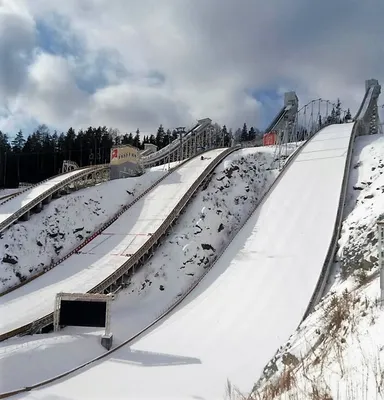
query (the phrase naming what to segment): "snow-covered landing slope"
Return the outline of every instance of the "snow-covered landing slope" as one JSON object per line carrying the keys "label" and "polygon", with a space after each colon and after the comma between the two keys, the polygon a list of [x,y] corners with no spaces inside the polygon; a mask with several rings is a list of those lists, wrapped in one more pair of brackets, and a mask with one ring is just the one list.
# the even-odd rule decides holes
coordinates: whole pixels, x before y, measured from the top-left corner
{"label": "snow-covered landing slope", "polygon": [[[157,318],[185,292],[205,271],[207,265],[236,233],[240,224],[245,221],[261,197],[271,185],[279,173],[278,169],[270,169],[274,159],[274,150],[271,146],[238,150],[227,157],[215,170],[210,181],[202,187],[179,219],[169,235],[148,262],[132,276],[130,285],[119,293],[116,300],[112,302],[111,317],[111,326],[116,346],[143,329]],[[101,329],[66,327],[58,333],[19,337],[0,343],[0,393],[35,384],[55,376],[92,359],[106,351],[100,345]],[[289,153],[296,147],[292,146]]]}
{"label": "snow-covered landing slope", "polygon": [[353,124],[326,127],[314,137],[290,166],[280,181],[239,233],[215,266],[198,287],[171,316],[133,344],[120,349],[104,360],[73,376],[56,384],[20,397],[39,399],[61,395],[70,399],[93,398],[143,398],[150,399],[167,398],[188,399],[205,398],[223,398],[227,377],[243,391],[250,390],[255,380],[276,350],[298,325],[314,290],[330,243],[335,221],[348,148]]}
{"label": "snow-covered landing slope", "polygon": [[79,254],[74,254],[57,267],[49,271],[35,280],[0,298],[0,335],[31,322],[53,311],[55,295],[59,292],[86,292],[113,273],[149,239],[151,233],[155,232],[183,196],[214,158],[226,149],[217,149],[205,153],[204,161],[197,157],[189,161],[165,178],[162,182],[136,203],[108,228],[83,248]]}
{"label": "snow-covered landing slope", "polygon": [[41,184],[37,185],[6,202],[0,205],[0,224],[16,212],[21,208],[29,204],[39,196],[53,187],[66,179],[77,175],[85,171],[87,169],[82,169],[80,170],[75,170],[58,176],[43,182]]}
{"label": "snow-covered landing slope", "polygon": [[35,275],[52,263],[62,258],[79,245],[89,236],[106,222],[125,205],[131,202],[168,172],[164,170],[150,171],[138,177],[113,180],[66,195],[47,204],[40,213],[31,215],[30,220],[13,225],[0,235],[0,293]]}
{"label": "snow-covered landing slope", "polygon": [[[384,310],[380,310],[379,300],[380,294],[380,283],[377,246],[378,236],[376,222],[384,212],[384,135],[371,135],[357,138],[355,143],[344,218],[337,257],[328,293],[310,316],[302,323],[276,355],[266,369],[266,375],[258,383],[259,388],[255,398],[262,398],[262,393],[270,388],[278,387],[285,370],[293,377],[291,387],[274,397],[274,400],[284,400],[290,398],[297,400],[304,400],[315,398],[312,394],[316,389],[322,398],[343,400],[384,399]],[[255,376],[255,382],[260,378]]]}

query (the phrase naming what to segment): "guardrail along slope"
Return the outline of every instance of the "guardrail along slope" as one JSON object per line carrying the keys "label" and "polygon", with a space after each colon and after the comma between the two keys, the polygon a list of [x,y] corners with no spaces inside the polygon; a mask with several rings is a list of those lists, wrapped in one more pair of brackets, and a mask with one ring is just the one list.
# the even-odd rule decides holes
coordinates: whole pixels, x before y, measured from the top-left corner
{"label": "guardrail along slope", "polygon": [[99,166],[89,167],[75,170],[58,176],[45,181],[28,189],[9,199],[0,205],[0,232],[4,231],[4,230],[19,219],[24,214],[36,206],[42,201],[65,186],[93,172],[109,168],[107,165],[100,165]]}
{"label": "guardrail along slope", "polygon": [[48,325],[52,320],[52,315],[47,315],[53,308],[53,300],[57,292],[63,291],[98,292],[104,291],[125,274],[142,263],[143,257],[154,249],[160,239],[175,220],[199,186],[225,156],[238,149],[214,150],[205,153],[206,159],[200,161],[200,156],[188,161],[174,173],[164,180],[164,184],[154,188],[150,193],[138,202],[113,224],[95,241],[86,246],[80,254],[74,255],[63,263],[62,267],[53,270],[27,285],[16,290],[0,298],[0,340],[4,340],[9,337],[30,332],[33,327]]}
{"label": "guardrail along slope", "polygon": [[[67,174],[69,172],[63,172],[65,173],[60,173],[44,180],[35,184],[25,186],[25,188],[12,195],[12,197],[16,197],[32,189],[49,181],[54,180],[62,176]],[[88,166],[89,167],[82,167],[76,170],[78,171],[83,170],[87,168],[93,168]],[[9,201],[8,199],[6,202]]]}
{"label": "guardrail along slope", "polygon": [[356,115],[356,121],[353,126],[350,141],[347,150],[346,160],[343,174],[343,178],[338,205],[337,209],[337,213],[331,240],[321,273],[318,280],[315,290],[304,315],[303,320],[308,316],[324,295],[325,288],[332,268],[337,249],[337,245],[340,235],[342,226],[344,209],[350,173],[355,138],[359,133],[359,125],[372,107],[375,100],[374,95],[375,87],[370,87],[366,92],[362,102]]}

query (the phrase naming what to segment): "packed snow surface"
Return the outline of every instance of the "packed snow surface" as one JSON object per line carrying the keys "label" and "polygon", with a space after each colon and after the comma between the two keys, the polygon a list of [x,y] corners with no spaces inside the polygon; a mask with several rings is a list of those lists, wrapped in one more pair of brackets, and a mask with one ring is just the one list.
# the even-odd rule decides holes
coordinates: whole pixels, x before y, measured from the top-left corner
{"label": "packed snow surface", "polygon": [[[114,346],[135,334],[152,322],[198,279],[210,263],[236,233],[240,224],[245,221],[260,199],[275,179],[279,169],[273,168],[275,148],[262,148],[242,149],[231,154],[216,168],[211,180],[200,190],[179,220],[166,240],[146,265],[133,276],[128,288],[120,292],[117,300],[112,303],[112,317],[111,326],[114,336]],[[10,390],[32,384],[54,376],[89,360],[104,352],[99,343],[101,330],[67,327],[58,334],[39,335],[16,338],[0,344],[0,367],[3,379],[0,385],[0,392]],[[36,368],[32,370],[28,367],[32,363]],[[295,149],[294,145],[289,148],[289,153]],[[65,355],[61,350],[65,345]],[[57,361],[52,365],[53,357]]]}
{"label": "packed snow surface", "polygon": [[302,150],[269,194],[232,242],[214,267],[197,288],[171,315],[129,346],[125,346],[79,373],[52,385],[18,397],[39,399],[62,396],[73,399],[92,398],[206,398],[223,398],[227,378],[244,391],[249,391],[265,365],[279,347],[298,326],[314,290],[328,250],[334,228],[347,155],[353,124],[328,126],[318,133]]}
{"label": "packed snow surface", "polygon": [[[168,170],[151,170],[138,177],[114,180],[78,191],[54,200],[45,206],[39,214],[32,214],[29,221],[21,221],[10,227],[0,235],[0,293],[39,273],[47,266],[61,259],[78,246],[88,237],[105,223],[124,206],[130,203],[153,184],[166,174]],[[0,214],[2,209],[0,205]]]}
{"label": "packed snow surface", "polygon": [[166,177],[163,181],[137,202],[123,214],[111,225],[82,249],[79,254],[74,254],[62,263],[33,281],[5,295],[0,298],[0,335],[22,326],[44,316],[53,311],[55,295],[60,292],[75,292],[85,293],[109,276],[128,260],[150,237],[160,226],[179,201],[214,158],[225,150],[217,149],[206,152],[203,160],[198,157],[190,160]]}
{"label": "packed snow surface", "polygon": [[22,190],[24,189],[22,188],[17,188],[15,189],[0,189],[0,204],[4,202],[8,197],[17,193]]}
{"label": "packed snow surface", "polygon": [[309,317],[302,324],[267,367],[258,389],[259,393],[283,387],[282,382],[289,375],[293,378],[289,387],[282,390],[273,398],[280,400],[291,398],[302,400],[314,397],[316,391],[322,399],[355,400],[384,399],[384,314],[380,307],[380,284],[378,258],[378,236],[376,224],[384,212],[384,135],[378,135],[357,137],[355,144],[344,218],[337,257],[332,276],[330,280],[328,294]]}

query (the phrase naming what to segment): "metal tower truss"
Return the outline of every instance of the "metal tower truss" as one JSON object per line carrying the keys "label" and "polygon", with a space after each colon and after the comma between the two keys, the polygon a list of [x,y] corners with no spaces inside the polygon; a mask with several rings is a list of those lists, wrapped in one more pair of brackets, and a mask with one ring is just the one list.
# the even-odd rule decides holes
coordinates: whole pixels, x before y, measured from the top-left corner
{"label": "metal tower truss", "polygon": [[82,176],[78,179],[70,183],[62,189],[65,193],[74,191],[95,185],[109,180],[110,171],[109,168],[104,168],[102,169],[97,169],[90,171],[90,173]]}
{"label": "metal tower truss", "polygon": [[281,160],[288,157],[288,143],[295,143],[298,147],[300,142],[304,142],[310,138],[321,129],[330,124],[346,122],[347,111],[341,108],[338,112],[336,103],[319,98],[309,102],[300,108],[295,114],[293,118],[286,118],[283,123],[280,124],[280,128],[275,130],[277,134],[276,141],[275,160],[281,168]]}
{"label": "metal tower truss", "polygon": [[211,119],[206,118],[199,121],[193,128],[188,131],[185,130],[185,127],[179,127],[177,130],[179,137],[172,142],[167,146],[156,152],[141,158],[141,163],[144,168],[148,168],[176,161],[181,161],[192,157],[202,151],[217,147],[224,147],[220,140],[216,140],[217,132],[216,132]]}
{"label": "metal tower truss", "polygon": [[61,172],[64,173],[71,172],[69,171],[75,170],[79,168],[79,166],[76,162],[69,160],[64,160],[63,163]]}
{"label": "metal tower truss", "polygon": [[381,91],[381,87],[379,83],[376,79],[370,79],[365,82],[366,89],[366,93],[363,101],[354,119],[359,122],[357,129],[358,136],[363,135],[377,134],[380,130],[381,126],[380,123],[378,101]]}

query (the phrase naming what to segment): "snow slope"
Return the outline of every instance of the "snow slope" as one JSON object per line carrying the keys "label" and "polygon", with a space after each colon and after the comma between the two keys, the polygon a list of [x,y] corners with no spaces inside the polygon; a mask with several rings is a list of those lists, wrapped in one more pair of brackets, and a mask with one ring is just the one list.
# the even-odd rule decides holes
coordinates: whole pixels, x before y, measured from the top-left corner
{"label": "snow slope", "polygon": [[190,160],[168,176],[145,196],[138,201],[105,230],[82,249],[79,254],[74,254],[58,266],[49,271],[35,280],[5,295],[0,298],[0,335],[31,322],[53,311],[55,294],[59,292],[86,292],[109,276],[128,260],[148,239],[151,233],[155,232],[183,196],[214,158],[225,150],[218,149],[207,152],[203,161],[198,157]]}
{"label": "snow slope", "polygon": [[[166,241],[143,268],[134,275],[128,288],[120,292],[117,300],[112,303],[112,315],[111,326],[114,337],[114,346],[138,332],[154,320],[167,308],[202,274],[206,265],[237,231],[237,227],[246,219],[259,199],[271,185],[278,173],[276,169],[270,169],[274,158],[274,149],[264,148],[243,149],[231,154],[215,170],[215,174],[207,186],[201,189],[180,219]],[[0,345],[0,392],[8,391],[44,380],[70,369],[104,352],[99,343],[101,331],[92,329],[67,328],[56,334],[38,335],[12,339]],[[52,367],[52,359],[57,360]],[[65,356],[62,350],[65,345]]]}
{"label": "snow slope", "polygon": [[284,374],[294,376],[292,386],[272,398],[281,400],[291,398],[301,400],[310,399],[315,390],[326,398],[334,398],[345,400],[384,399],[384,314],[379,305],[380,292],[376,222],[384,212],[384,135],[373,135],[356,139],[347,197],[347,202],[337,256],[332,277],[329,283],[329,292],[313,313],[308,317],[280,350],[266,369],[263,379],[259,383],[259,393],[281,386]]}
{"label": "snow slope", "polygon": [[0,237],[0,293],[41,271],[46,266],[58,260],[82,243],[84,239],[110,219],[120,208],[134,200],[138,196],[164,175],[167,171],[156,170],[158,171],[150,171],[139,177],[115,180],[84,189],[55,200],[45,206],[39,214],[32,214],[30,220],[9,227]]}
{"label": "snow slope", "polygon": [[7,198],[8,200],[9,196],[15,194],[21,190],[23,190],[19,188],[15,188],[17,189],[0,189],[0,206]]}
{"label": "snow slope", "polygon": [[118,350],[102,361],[58,383],[18,397],[40,399],[51,397],[78,399],[83,398],[223,398],[226,380],[230,379],[243,390],[248,390],[268,360],[299,323],[314,289],[328,249],[336,216],[348,146],[353,124],[329,126],[318,133],[307,145],[291,165],[266,199],[252,216],[196,290],[165,320],[131,345]]}

